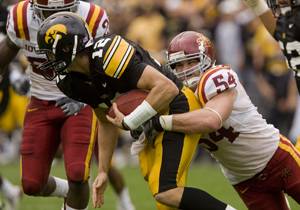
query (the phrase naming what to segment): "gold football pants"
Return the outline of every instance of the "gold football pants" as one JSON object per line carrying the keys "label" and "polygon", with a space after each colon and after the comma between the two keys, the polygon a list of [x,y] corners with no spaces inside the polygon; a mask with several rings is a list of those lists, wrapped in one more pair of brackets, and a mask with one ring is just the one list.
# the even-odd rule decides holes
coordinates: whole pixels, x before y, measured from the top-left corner
{"label": "gold football pants", "polygon": [[[186,184],[187,173],[194,154],[196,150],[200,136],[200,134],[187,135],[187,134],[176,132],[165,131],[160,133],[155,139],[154,143],[148,143],[144,150],[140,152],[139,157],[140,165],[142,174],[148,183],[151,192],[153,196],[159,193],[178,187],[184,187]],[[169,106],[168,114],[182,113],[191,111],[201,108],[193,92],[188,88],[184,87],[181,92],[173,101]],[[169,210],[174,209],[161,204],[157,202],[157,208],[161,210]]]}

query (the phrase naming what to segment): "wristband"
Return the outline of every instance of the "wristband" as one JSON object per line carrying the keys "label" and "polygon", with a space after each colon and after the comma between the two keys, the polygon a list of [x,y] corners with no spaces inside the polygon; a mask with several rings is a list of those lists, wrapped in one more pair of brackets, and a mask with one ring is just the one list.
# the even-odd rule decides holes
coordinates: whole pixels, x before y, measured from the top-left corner
{"label": "wristband", "polygon": [[136,129],[138,127],[151,118],[157,114],[157,112],[145,99],[135,110],[128,115],[124,117],[123,121],[126,126],[132,130]]}
{"label": "wristband", "polygon": [[162,128],[167,131],[171,131],[173,126],[173,121],[172,123],[173,117],[173,115],[163,115],[159,117],[159,121]]}
{"label": "wristband", "polygon": [[160,120],[160,116],[155,116],[150,120],[152,121],[152,125],[155,130],[160,132],[164,131],[163,127],[161,125]]}
{"label": "wristband", "polygon": [[246,3],[248,7],[252,8],[253,12],[258,16],[259,16],[266,12],[269,8],[265,1],[263,0],[244,0],[245,4]]}
{"label": "wristband", "polygon": [[122,121],[122,126],[124,130],[130,130],[129,126],[124,122],[124,117]]}

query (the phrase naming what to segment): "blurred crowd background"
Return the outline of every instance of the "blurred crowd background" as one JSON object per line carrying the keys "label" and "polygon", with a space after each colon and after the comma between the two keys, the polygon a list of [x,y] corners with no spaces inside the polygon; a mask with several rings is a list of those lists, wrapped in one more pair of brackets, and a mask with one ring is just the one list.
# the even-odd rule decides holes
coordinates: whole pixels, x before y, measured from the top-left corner
{"label": "blurred crowd background", "polygon": [[[171,38],[180,32],[188,30],[192,30],[202,32],[212,39],[215,45],[215,49],[217,54],[217,64],[229,64],[237,72],[249,95],[252,100],[267,121],[272,124],[280,130],[282,134],[290,138],[295,144],[300,135],[300,107],[299,98],[292,72],[288,70],[285,61],[278,44],[267,32],[262,24],[255,16],[252,12],[245,7],[241,0],[97,0],[93,2],[106,9],[110,19],[110,31],[124,36],[138,43],[147,50],[158,60],[162,63],[166,63],[166,49]],[[1,4],[0,13],[0,27],[3,34],[5,31],[5,11],[9,5],[13,4],[16,0],[0,0]],[[2,153],[6,151],[3,147],[5,141],[2,137],[0,149],[0,161]],[[122,137],[125,141],[125,146],[127,141],[130,138],[126,132]],[[1,84],[4,80],[1,77]]]}

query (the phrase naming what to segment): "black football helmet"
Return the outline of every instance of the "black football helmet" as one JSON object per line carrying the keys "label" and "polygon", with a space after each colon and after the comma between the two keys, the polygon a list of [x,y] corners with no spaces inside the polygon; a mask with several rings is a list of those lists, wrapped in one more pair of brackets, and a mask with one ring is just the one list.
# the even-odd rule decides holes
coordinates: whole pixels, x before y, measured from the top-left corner
{"label": "black football helmet", "polygon": [[45,20],[41,25],[38,31],[37,39],[39,50],[36,52],[44,54],[47,56],[47,61],[39,65],[38,68],[41,72],[44,77],[49,80],[53,80],[57,75],[62,75],[66,73],[65,69],[69,66],[77,54],[93,44],[93,39],[86,23],[81,17],[71,12],[59,12],[52,15]]}
{"label": "black football helmet", "polygon": [[281,13],[281,8],[286,7],[290,7],[292,9],[300,6],[300,0],[266,0],[269,7],[272,11],[275,16],[278,17]]}

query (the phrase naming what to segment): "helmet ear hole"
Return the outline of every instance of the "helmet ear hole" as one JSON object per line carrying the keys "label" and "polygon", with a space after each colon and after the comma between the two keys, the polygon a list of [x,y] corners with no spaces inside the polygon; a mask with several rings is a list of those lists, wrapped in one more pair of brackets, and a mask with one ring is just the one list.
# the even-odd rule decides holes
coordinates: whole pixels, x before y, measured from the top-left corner
{"label": "helmet ear hole", "polygon": [[64,46],[64,48],[63,46],[61,50],[65,53],[67,53],[71,52],[71,47],[69,46]]}

